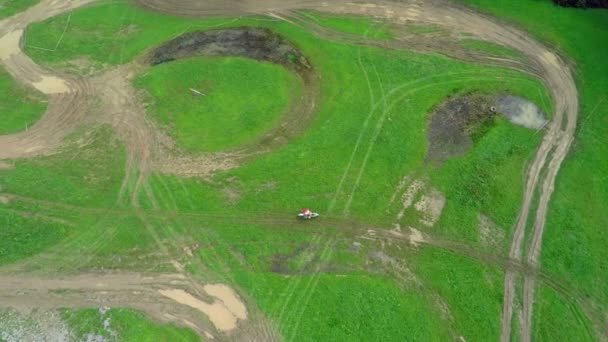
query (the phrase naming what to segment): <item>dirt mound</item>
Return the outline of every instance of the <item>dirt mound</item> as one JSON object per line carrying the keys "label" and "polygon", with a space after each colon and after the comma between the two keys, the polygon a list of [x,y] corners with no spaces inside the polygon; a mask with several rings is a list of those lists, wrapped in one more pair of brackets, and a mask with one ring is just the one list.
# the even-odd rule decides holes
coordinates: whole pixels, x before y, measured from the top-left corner
{"label": "dirt mound", "polygon": [[483,125],[487,124],[495,115],[493,108],[496,99],[492,96],[475,94],[469,94],[451,98],[437,108],[431,117],[427,137],[429,144],[429,148],[427,152],[426,161],[440,164],[451,157],[463,155],[469,150],[473,142],[473,135],[477,133]]}
{"label": "dirt mound", "polygon": [[182,58],[197,56],[234,56],[245,57],[261,61],[266,61],[282,65],[291,70],[301,73],[312,68],[307,60],[298,49],[285,39],[269,29],[246,27],[206,31],[190,32],[172,40],[155,49],[151,55],[151,63],[155,65]]}

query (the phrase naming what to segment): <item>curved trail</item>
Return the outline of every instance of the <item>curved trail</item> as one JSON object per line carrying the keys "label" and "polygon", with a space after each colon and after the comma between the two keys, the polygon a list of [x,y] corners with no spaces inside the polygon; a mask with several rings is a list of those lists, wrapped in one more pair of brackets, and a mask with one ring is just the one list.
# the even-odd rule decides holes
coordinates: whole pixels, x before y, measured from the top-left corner
{"label": "curved trail", "polygon": [[46,0],[26,11],[4,20],[0,21],[0,63],[16,80],[49,96],[49,102],[47,111],[41,119],[27,131],[8,135],[0,136],[0,160],[27,157],[49,151],[59,146],[65,137],[75,126],[83,118],[90,92],[90,87],[87,81],[58,75],[37,65],[27,56],[22,51],[20,45],[25,27],[33,22],[40,21],[92,2],[94,0],[74,0],[70,1]]}
{"label": "curved trail", "polygon": [[[135,187],[130,193],[131,202],[137,206],[137,195],[146,182],[145,177],[149,169],[187,175],[200,175],[237,166],[231,155],[215,156],[180,157],[170,154],[171,141],[149,122],[130,85],[129,79],[138,67],[120,67],[88,80],[58,75],[37,65],[20,50],[19,44],[24,28],[29,24],[92,2],[94,0],[43,0],[40,4],[22,13],[0,22],[0,62],[16,80],[49,95],[49,107],[43,118],[28,131],[0,137],[0,159],[21,158],[52,151],[59,146],[67,134],[83,120],[89,109],[88,100],[95,94],[100,96],[105,107],[111,109],[100,121],[112,124],[129,148],[128,166],[120,200],[127,195],[130,178],[136,176]],[[151,9],[182,15],[195,16],[242,13],[280,13],[295,9],[307,8],[340,14],[358,14],[384,18],[398,24],[414,21],[439,25],[447,28],[451,31],[465,33],[521,51],[528,58],[551,93],[555,104],[553,119],[533,160],[529,166],[522,205],[514,232],[509,258],[521,261],[527,224],[536,191],[540,193],[526,261],[530,266],[537,267],[541,249],[546,214],[557,174],[572,142],[578,111],[578,93],[568,65],[552,52],[520,30],[498,23],[493,19],[463,8],[458,8],[440,1],[428,2],[411,1],[407,3],[354,4],[343,1],[322,2],[317,0],[290,1],[270,0],[255,1],[251,0],[230,1],[216,0],[202,2],[193,0],[137,0],[140,5]],[[506,270],[502,327],[502,341],[510,341],[516,276],[513,271]],[[522,340],[530,340],[535,281],[533,277],[525,276],[524,286]],[[184,165],[177,170],[165,170],[162,165]]]}

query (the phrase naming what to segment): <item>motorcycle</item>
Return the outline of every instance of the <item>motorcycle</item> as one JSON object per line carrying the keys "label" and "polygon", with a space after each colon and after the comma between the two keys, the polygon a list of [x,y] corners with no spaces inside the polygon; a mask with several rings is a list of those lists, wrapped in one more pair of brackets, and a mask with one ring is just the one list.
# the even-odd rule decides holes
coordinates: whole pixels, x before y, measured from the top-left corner
{"label": "motorcycle", "polygon": [[313,212],[309,213],[311,214],[301,213],[300,213],[297,215],[299,219],[305,220],[309,220],[312,219],[317,218],[320,216],[319,213]]}

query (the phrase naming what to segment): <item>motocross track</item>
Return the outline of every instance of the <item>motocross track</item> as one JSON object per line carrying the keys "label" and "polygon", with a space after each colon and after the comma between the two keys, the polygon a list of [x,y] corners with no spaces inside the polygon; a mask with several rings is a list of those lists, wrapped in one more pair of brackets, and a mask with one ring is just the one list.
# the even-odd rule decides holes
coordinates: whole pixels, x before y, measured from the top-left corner
{"label": "motocross track", "polygon": [[[0,137],[0,160],[22,158],[52,152],[61,144],[66,135],[85,120],[90,110],[90,100],[96,97],[101,100],[100,118],[96,121],[111,124],[128,147],[127,170],[118,202],[128,199],[137,208],[137,194],[146,185],[145,178],[150,169],[187,176],[203,175],[237,166],[242,157],[234,152],[210,155],[184,156],[172,153],[173,142],[150,122],[129,81],[143,67],[137,64],[122,66],[87,79],[58,74],[37,65],[21,51],[19,44],[25,27],[29,24],[95,1],[92,0],[43,0],[39,5],[0,22],[0,62],[15,79],[48,95],[49,105],[45,116],[28,131]],[[519,262],[524,258],[522,249],[526,233],[531,234],[531,243],[524,260],[533,268],[538,267],[546,215],[556,176],[572,142],[578,111],[578,93],[568,65],[546,47],[532,39],[525,33],[493,18],[441,1],[375,2],[375,4],[355,4],[340,0],[329,2],[314,0],[289,1],[273,0],[208,1],[182,0],[136,0],[142,7],[173,14],[188,16],[230,15],[237,14],[269,14],[279,18],[294,18],[292,10],[305,8],[340,14],[367,15],[386,19],[398,25],[413,22],[439,25],[455,35],[467,34],[520,51],[528,58],[531,66],[519,68],[534,74],[542,80],[551,92],[555,107],[552,122],[548,125],[542,142],[528,169],[524,195],[508,258]],[[517,272],[507,268],[505,279],[502,325],[502,341],[510,341]],[[522,341],[530,341],[535,282],[535,277],[524,272]],[[531,233],[526,228],[535,190],[540,194]],[[135,189],[129,194],[126,186],[132,177],[136,177]],[[410,46],[420,50],[434,49],[432,44]],[[516,62],[506,60],[503,64],[518,68]],[[315,30],[315,34],[324,35],[323,30]],[[42,306],[46,299],[38,298]],[[309,110],[314,110],[314,99]],[[542,170],[547,175],[541,179]]]}

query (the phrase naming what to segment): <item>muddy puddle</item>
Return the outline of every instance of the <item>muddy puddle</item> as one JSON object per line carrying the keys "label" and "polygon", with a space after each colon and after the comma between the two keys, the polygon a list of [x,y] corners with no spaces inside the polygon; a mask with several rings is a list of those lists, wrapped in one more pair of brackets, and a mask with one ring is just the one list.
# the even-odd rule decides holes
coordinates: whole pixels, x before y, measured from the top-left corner
{"label": "muddy puddle", "polygon": [[495,117],[501,115],[514,124],[533,129],[542,129],[547,123],[545,114],[534,104],[526,99],[508,94],[491,95],[481,94],[467,94],[452,97],[436,108],[430,119],[427,137],[429,144],[426,161],[431,163],[440,164],[449,158],[464,155],[473,145],[475,139],[483,135],[491,126]]}

